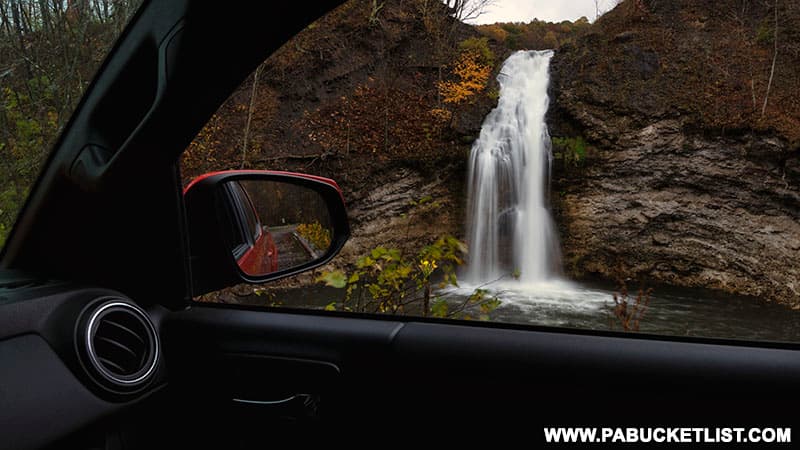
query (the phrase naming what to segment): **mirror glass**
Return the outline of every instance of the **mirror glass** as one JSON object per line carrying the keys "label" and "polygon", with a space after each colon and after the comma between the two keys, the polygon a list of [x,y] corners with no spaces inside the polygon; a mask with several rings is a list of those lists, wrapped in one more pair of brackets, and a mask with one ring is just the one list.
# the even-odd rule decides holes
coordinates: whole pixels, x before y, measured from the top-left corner
{"label": "mirror glass", "polygon": [[260,276],[297,267],[319,259],[330,249],[333,232],[332,222],[324,198],[313,189],[285,182],[265,180],[237,180],[223,183],[220,187],[222,191],[221,204],[225,232],[233,255],[242,271],[249,276]]}

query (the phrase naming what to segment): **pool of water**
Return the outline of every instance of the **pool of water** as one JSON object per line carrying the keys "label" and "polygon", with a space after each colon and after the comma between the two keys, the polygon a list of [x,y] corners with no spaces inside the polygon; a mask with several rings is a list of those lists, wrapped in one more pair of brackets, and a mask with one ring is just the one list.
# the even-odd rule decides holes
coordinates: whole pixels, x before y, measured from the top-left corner
{"label": "pool of water", "polygon": [[[660,286],[653,289],[647,306],[641,318],[639,331],[644,333],[740,339],[749,340],[800,342],[800,313],[778,304],[764,302],[754,298],[726,295],[711,291]],[[501,305],[489,315],[490,320],[513,323],[523,323],[546,326],[611,330],[622,330],[621,324],[614,314],[615,303],[613,297],[616,290],[610,285],[602,283],[578,283],[567,281],[554,281],[527,285],[513,281],[496,283],[481,287],[502,301]],[[464,298],[475,290],[475,286],[462,286],[450,290],[448,297]],[[638,289],[630,289],[629,302],[635,301]]]}
{"label": "pool of water", "polygon": [[[778,304],[764,302],[755,298],[727,295],[714,291],[658,286],[654,289],[640,323],[640,333],[785,342],[800,342],[800,312]],[[500,281],[489,285],[475,286],[463,285],[434,293],[455,308],[478,288],[487,290],[487,295],[496,296],[502,304],[488,314],[488,319],[495,322],[599,330],[622,330],[619,320],[615,317],[613,296],[616,290],[613,285],[600,282],[553,281],[526,285],[515,281]],[[330,302],[342,300],[344,290],[315,285],[306,287],[275,291],[275,297],[282,306],[321,309]],[[631,285],[630,300],[636,299],[636,289]],[[263,297],[255,297],[251,303],[264,303]]]}

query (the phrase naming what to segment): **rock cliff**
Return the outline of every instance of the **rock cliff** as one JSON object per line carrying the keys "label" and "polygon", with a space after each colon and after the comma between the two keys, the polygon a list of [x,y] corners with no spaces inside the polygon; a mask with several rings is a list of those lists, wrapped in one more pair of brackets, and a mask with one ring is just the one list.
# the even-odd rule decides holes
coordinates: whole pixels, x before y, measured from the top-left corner
{"label": "rock cliff", "polygon": [[[589,34],[558,52],[552,64],[552,105],[549,120],[553,136],[580,136],[590,143],[588,153],[578,165],[561,165],[555,175],[554,201],[562,233],[566,270],[574,276],[640,277],[673,285],[719,289],[800,307],[800,108],[796,94],[800,91],[800,50],[793,30],[800,30],[800,9],[792,2],[779,2],[778,46],[774,45],[774,9],[761,2],[657,1],[626,1],[599,21]],[[769,81],[775,48],[778,56],[771,86]],[[769,100],[762,108],[769,85]]]}

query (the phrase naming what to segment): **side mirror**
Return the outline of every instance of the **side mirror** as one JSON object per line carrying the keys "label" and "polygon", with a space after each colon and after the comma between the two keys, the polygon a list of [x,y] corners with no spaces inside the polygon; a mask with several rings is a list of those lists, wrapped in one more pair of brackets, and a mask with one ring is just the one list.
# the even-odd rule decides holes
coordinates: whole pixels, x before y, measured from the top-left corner
{"label": "side mirror", "polygon": [[333,180],[314,176],[284,172],[260,171],[227,171],[207,174],[194,179],[184,191],[192,270],[193,294],[199,295],[243,282],[261,283],[300,273],[327,263],[342,249],[350,234],[344,202],[340,188]]}

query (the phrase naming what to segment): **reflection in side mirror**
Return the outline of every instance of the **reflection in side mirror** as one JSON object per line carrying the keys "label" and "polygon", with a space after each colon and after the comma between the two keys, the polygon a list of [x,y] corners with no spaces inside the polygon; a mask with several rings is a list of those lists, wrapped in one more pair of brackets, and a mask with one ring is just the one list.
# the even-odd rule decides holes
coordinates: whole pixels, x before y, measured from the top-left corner
{"label": "reflection in side mirror", "polygon": [[345,204],[340,187],[332,180],[312,175],[256,170],[239,170],[208,173],[196,178],[184,189],[184,198],[192,281],[192,294],[196,296],[240,283],[263,283],[310,270],[328,262],[342,249],[350,234]]}
{"label": "reflection in side mirror", "polygon": [[233,180],[220,184],[221,194],[225,200],[221,202],[223,211],[218,212],[224,217],[226,239],[239,268],[248,276],[259,277],[280,271],[290,270],[311,263],[327,253],[331,247],[333,230],[332,221],[325,201],[317,191],[303,186],[268,180]]}

